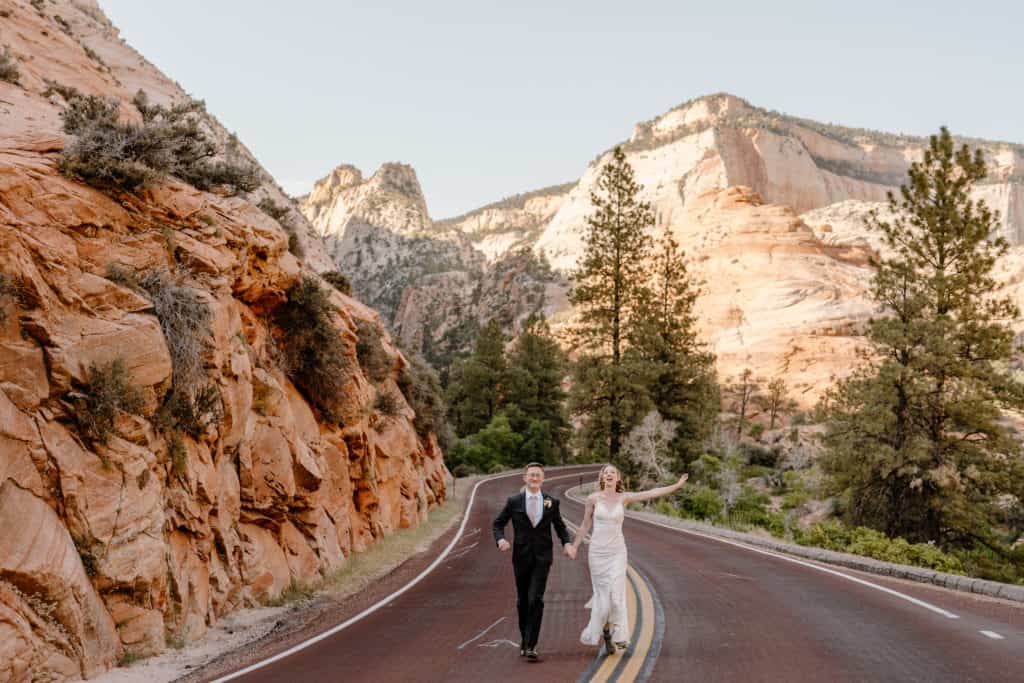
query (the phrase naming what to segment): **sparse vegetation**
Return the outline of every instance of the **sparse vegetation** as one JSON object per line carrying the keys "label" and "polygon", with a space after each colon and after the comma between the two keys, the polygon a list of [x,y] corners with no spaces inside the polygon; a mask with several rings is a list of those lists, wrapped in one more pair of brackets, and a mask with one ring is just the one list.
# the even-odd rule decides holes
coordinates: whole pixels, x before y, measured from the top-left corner
{"label": "sparse vegetation", "polygon": [[133,190],[159,180],[169,174],[176,176],[202,190],[223,186],[234,192],[254,190],[259,184],[258,174],[250,163],[238,160],[227,161],[215,159],[219,151],[200,126],[205,107],[201,102],[190,101],[168,108],[150,103],[141,90],[133,102],[143,116],[143,124],[120,123],[118,102],[94,96],[73,96],[63,114],[65,132],[76,137],[61,156],[60,168],[66,175],[100,187]]}
{"label": "sparse vegetation", "polygon": [[398,386],[415,413],[413,425],[419,437],[426,438],[431,433],[435,434],[442,451],[447,452],[453,443],[454,435],[447,419],[447,407],[444,400],[440,382],[435,370],[418,354],[409,354],[409,364],[398,377]]}
{"label": "sparse vegetation", "polygon": [[0,51],[0,80],[12,83],[17,84],[19,80],[20,73],[15,62],[15,59],[9,50],[5,48],[4,50]]}
{"label": "sparse vegetation", "polygon": [[176,431],[170,431],[167,442],[168,456],[171,463],[171,475],[180,479],[185,477],[187,473],[187,451],[182,437],[180,433]]}
{"label": "sparse vegetation", "polygon": [[6,321],[7,316],[6,309],[7,304],[14,299],[13,292],[13,288],[10,277],[3,273],[0,273],[0,325],[3,325]]}
{"label": "sparse vegetation", "polygon": [[366,375],[375,383],[379,383],[385,380],[390,374],[394,364],[384,348],[382,339],[383,331],[378,324],[364,320],[356,320],[356,331],[358,338],[356,348],[359,364]]}
{"label": "sparse vegetation", "polygon": [[208,306],[197,290],[187,285],[184,274],[159,269],[151,271],[138,280],[139,285],[152,301],[170,352],[173,370],[173,379],[175,388],[190,394],[199,388],[206,376],[202,360],[203,355],[210,342],[212,315]]}
{"label": "sparse vegetation", "polygon": [[339,292],[347,296],[352,296],[352,287],[348,277],[344,275],[341,271],[330,271],[321,274],[321,277]]}
{"label": "sparse vegetation", "polygon": [[326,291],[322,289],[317,279],[311,276],[305,276],[288,291],[288,300],[275,311],[274,319],[282,333],[282,342],[287,373],[329,421],[340,422],[341,416],[339,412],[344,386],[351,367],[340,335],[332,323],[332,311]]}
{"label": "sparse vegetation", "polygon": [[118,409],[132,414],[141,409],[143,402],[141,392],[131,384],[131,378],[122,358],[118,357],[106,366],[91,365],[88,371],[87,385],[82,394],[73,396],[73,400],[76,405],[76,418],[82,435],[91,442],[107,443],[114,431],[114,423]]}
{"label": "sparse vegetation", "polygon": [[276,221],[280,222],[288,215],[289,211],[288,207],[280,205],[269,198],[264,198],[259,201],[258,208]]}

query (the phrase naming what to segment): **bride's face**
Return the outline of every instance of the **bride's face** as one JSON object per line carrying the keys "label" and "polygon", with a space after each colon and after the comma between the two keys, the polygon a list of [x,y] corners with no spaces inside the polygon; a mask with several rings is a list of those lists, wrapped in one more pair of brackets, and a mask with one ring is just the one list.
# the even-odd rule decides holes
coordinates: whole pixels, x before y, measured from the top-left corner
{"label": "bride's face", "polygon": [[601,478],[604,490],[615,491],[617,483],[619,480],[619,474],[616,468],[611,466],[603,468]]}

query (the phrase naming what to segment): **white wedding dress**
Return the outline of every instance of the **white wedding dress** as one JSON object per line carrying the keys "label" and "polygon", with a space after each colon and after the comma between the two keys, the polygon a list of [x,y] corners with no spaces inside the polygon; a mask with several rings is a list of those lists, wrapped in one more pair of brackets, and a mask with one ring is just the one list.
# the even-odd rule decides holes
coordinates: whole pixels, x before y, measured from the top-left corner
{"label": "white wedding dress", "polygon": [[609,623],[613,642],[629,641],[628,616],[626,598],[627,553],[622,529],[624,509],[621,499],[609,510],[607,504],[598,499],[593,510],[593,529],[589,548],[588,561],[592,582],[593,595],[586,605],[590,610],[590,619],[580,638],[583,644],[596,645],[601,641],[604,625]]}

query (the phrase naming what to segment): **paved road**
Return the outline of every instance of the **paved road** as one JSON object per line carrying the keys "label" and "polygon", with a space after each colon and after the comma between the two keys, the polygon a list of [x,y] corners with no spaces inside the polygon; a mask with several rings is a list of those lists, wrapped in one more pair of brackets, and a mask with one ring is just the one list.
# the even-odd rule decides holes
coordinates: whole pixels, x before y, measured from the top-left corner
{"label": "paved road", "polygon": [[[658,681],[935,681],[1024,681],[1024,607],[845,570],[846,574],[909,596],[956,616],[947,616],[891,594],[794,561],[627,518],[624,527],[631,565],[649,578],[664,610],[665,634],[651,680]],[[563,507],[569,517],[582,515],[582,505],[566,500]]]}
{"label": "paved road", "polygon": [[[541,663],[528,663],[519,657],[514,584],[510,554],[497,552],[491,536],[490,525],[508,496],[521,489],[521,475],[492,480],[480,485],[463,537],[446,560],[408,592],[344,630],[305,649],[241,677],[245,682],[346,681],[419,681],[472,682],[575,681],[591,664],[596,652],[578,645],[578,636],[586,622],[583,606],[590,594],[585,562],[571,561],[558,554],[550,572],[540,643]],[[547,480],[553,485],[561,481],[575,486],[582,471],[588,480],[597,474],[595,467],[549,470]]]}
{"label": "paved road", "polygon": [[[1024,681],[1024,607],[845,570],[840,573],[877,586],[864,585],[817,565],[628,519],[625,526],[633,579],[646,582],[661,611],[663,639],[650,629],[631,667],[595,660],[595,651],[578,645],[577,637],[587,618],[582,606],[590,593],[584,553],[575,563],[558,556],[549,579],[540,645],[543,661],[532,665],[518,658],[511,558],[494,550],[488,527],[507,496],[519,489],[522,480],[514,476],[481,484],[464,535],[448,558],[409,592],[337,634],[243,677],[245,681],[345,680],[352,681],[576,681],[589,672],[598,680],[632,680],[631,672],[654,681],[976,681]],[[565,497],[564,489],[579,483],[581,469],[549,473],[545,489],[561,498],[564,517],[578,523],[583,507]],[[654,650],[658,658],[643,665],[643,653]],[[635,607],[642,602],[640,590],[631,599]]]}

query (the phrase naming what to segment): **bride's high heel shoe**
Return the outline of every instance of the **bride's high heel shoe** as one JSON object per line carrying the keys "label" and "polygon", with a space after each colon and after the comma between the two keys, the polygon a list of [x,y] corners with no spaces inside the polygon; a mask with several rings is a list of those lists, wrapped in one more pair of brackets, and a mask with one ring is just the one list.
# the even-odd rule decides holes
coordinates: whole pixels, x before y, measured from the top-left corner
{"label": "bride's high heel shoe", "polygon": [[612,642],[611,637],[610,629],[606,626],[603,630],[602,635],[607,654],[610,655],[615,653],[615,647]]}

